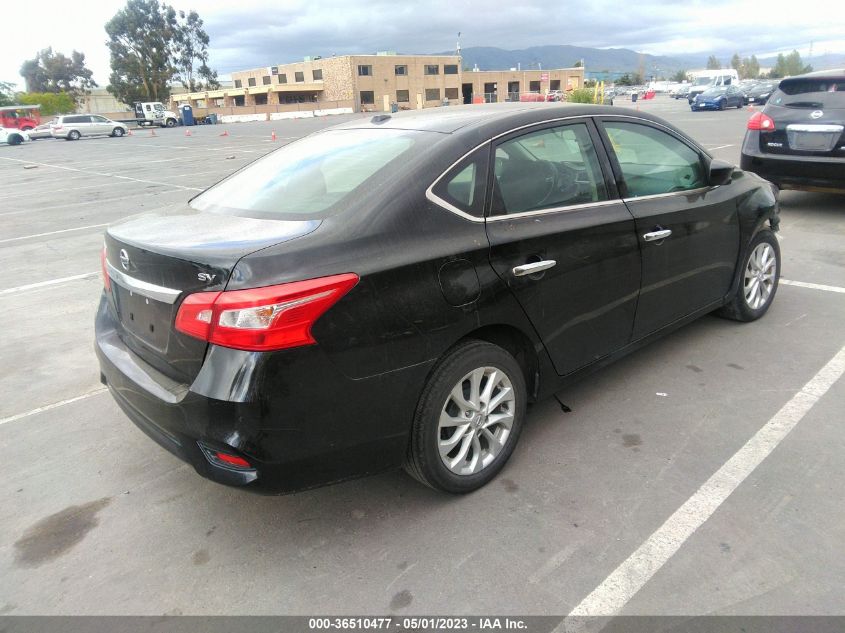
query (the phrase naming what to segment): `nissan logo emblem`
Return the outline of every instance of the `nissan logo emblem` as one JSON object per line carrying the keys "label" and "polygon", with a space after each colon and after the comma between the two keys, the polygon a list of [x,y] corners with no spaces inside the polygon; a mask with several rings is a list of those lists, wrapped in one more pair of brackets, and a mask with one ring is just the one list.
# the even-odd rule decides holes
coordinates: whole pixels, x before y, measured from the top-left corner
{"label": "nissan logo emblem", "polygon": [[123,268],[128,271],[130,266],[130,259],[128,254],[125,249],[120,249],[119,256],[120,262]]}
{"label": "nissan logo emblem", "polygon": [[811,113],[810,116],[813,119],[818,119],[822,117],[824,113],[820,110],[816,110]]}

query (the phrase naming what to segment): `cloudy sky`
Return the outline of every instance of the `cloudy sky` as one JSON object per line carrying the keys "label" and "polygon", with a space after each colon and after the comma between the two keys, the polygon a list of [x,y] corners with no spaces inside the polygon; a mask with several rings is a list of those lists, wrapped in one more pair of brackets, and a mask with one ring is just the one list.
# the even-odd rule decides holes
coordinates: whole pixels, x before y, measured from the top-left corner
{"label": "cloudy sky", "polygon": [[[845,52],[845,4],[840,0],[685,0],[681,2],[658,0],[589,0],[581,2],[550,0],[260,0],[176,0],[171,3],[178,9],[198,9],[211,38],[211,63],[222,76],[234,70],[296,61],[307,55],[369,53],[381,50],[422,53],[454,49],[457,31],[462,31],[461,46],[495,46],[511,50],[536,45],[563,44],[597,47],[622,47],[653,54],[714,53],[727,59],[732,53],[765,55],[797,48],[805,57],[812,41],[814,55]],[[0,48],[0,80],[23,84],[18,72],[22,61],[48,46],[67,54],[74,49],[84,52],[97,81],[104,86],[108,82],[109,62],[102,25],[122,7],[126,0],[84,0],[72,10],[74,21],[64,15],[70,4],[53,0],[38,2],[38,14],[46,17],[19,21],[20,28],[12,28],[4,20]]]}

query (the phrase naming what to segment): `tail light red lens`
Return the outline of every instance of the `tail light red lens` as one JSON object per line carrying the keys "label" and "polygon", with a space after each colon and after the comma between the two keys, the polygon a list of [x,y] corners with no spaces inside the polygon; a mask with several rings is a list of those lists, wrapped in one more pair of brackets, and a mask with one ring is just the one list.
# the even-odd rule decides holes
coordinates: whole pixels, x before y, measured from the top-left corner
{"label": "tail light red lens", "polygon": [[218,460],[226,464],[240,468],[252,468],[251,464],[245,459],[238,456],[216,451],[215,456]]}
{"label": "tail light red lens", "polygon": [[176,317],[175,326],[178,331],[220,346],[252,351],[267,351],[316,344],[310,329],[322,315],[356,285],[359,279],[354,272],[327,277],[253,289],[217,292],[196,293],[187,296],[181,305]]}
{"label": "tail light red lens", "polygon": [[101,266],[102,270],[104,287],[106,291],[110,291],[111,287],[110,280],[107,267],[107,248],[104,244],[101,254]]}
{"label": "tail light red lens", "polygon": [[747,124],[747,129],[752,130],[771,131],[775,131],[775,123],[772,118],[762,112],[755,112],[750,118]]}

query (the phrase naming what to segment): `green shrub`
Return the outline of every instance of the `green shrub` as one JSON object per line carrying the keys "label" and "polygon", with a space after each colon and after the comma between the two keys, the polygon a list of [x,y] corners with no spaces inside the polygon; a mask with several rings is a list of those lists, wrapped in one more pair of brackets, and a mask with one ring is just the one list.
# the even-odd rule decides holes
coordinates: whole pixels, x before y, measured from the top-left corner
{"label": "green shrub", "polygon": [[567,101],[571,103],[585,103],[590,104],[595,103],[594,98],[594,89],[583,88],[574,90],[568,93]]}
{"label": "green shrub", "polygon": [[41,105],[40,111],[42,116],[50,116],[62,114],[73,113],[77,107],[74,98],[70,95],[66,93],[18,93],[16,96],[16,103],[23,105]]}

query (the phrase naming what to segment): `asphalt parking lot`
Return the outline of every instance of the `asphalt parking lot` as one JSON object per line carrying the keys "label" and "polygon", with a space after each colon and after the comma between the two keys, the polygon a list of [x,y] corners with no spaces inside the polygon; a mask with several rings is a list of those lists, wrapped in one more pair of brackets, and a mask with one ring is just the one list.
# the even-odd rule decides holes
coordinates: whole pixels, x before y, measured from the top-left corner
{"label": "asphalt parking lot", "polygon": [[[845,615],[845,503],[845,380],[841,379],[845,330],[845,196],[784,191],[781,195],[782,284],[769,314],[750,325],[706,317],[557,394],[570,413],[550,399],[533,407],[518,449],[497,481],[470,496],[451,497],[426,489],[399,471],[285,497],[259,497],[211,483],[150,441],[130,423],[102,387],[93,350],[93,319],[101,288],[99,254],[105,225],[134,213],[182,201],[275,147],[314,130],[361,114],[320,119],[224,125],[168,130],[73,142],[42,140],[16,147],[0,146],[0,355],[0,473],[0,614],[514,614],[620,613],[637,614]],[[685,102],[660,97],[639,107],[663,116],[724,159],[737,162],[748,111],[691,113]]]}

